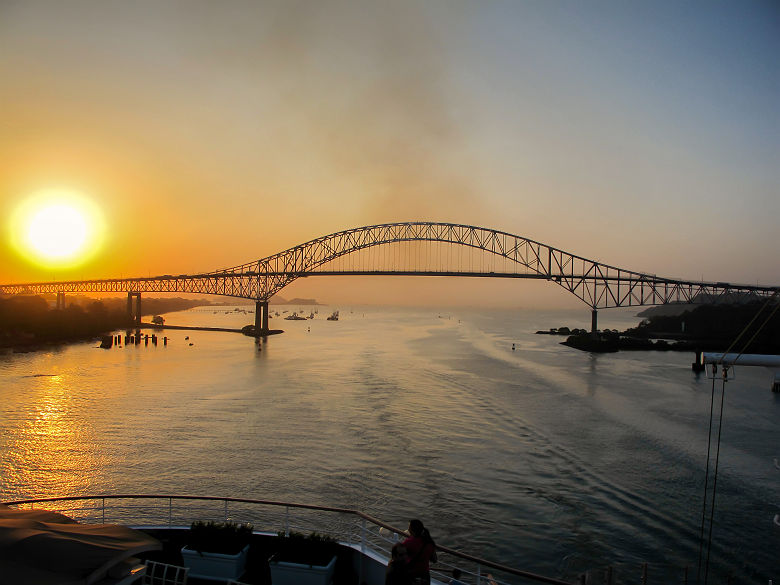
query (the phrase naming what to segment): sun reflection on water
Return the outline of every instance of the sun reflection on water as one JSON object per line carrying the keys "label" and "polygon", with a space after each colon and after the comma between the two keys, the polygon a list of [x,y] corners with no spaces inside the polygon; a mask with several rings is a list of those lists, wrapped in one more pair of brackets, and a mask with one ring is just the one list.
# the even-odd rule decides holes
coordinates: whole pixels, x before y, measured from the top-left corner
{"label": "sun reflection on water", "polygon": [[10,434],[12,446],[6,451],[8,458],[4,457],[3,474],[11,484],[16,484],[26,497],[41,496],[74,495],[89,492],[94,471],[100,466],[100,457],[96,454],[95,441],[91,429],[83,423],[84,418],[80,416],[80,407],[73,395],[66,376],[57,375],[35,377],[26,416],[17,421],[17,428]]}

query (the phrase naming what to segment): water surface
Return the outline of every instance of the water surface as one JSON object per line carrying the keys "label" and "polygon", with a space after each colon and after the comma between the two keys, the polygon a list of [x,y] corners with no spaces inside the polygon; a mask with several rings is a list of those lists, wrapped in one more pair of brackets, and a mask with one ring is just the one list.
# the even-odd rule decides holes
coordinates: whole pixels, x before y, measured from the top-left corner
{"label": "water surface", "polygon": [[[692,353],[645,352],[593,355],[559,345],[561,338],[532,333],[553,326],[588,327],[588,312],[557,312],[321,307],[312,321],[270,321],[286,333],[271,337],[260,352],[251,339],[232,333],[168,331],[169,345],[97,349],[92,342],[38,352],[0,356],[0,497],[4,499],[111,492],[192,493],[294,501],[357,508],[393,524],[404,525],[410,517],[421,517],[442,544],[534,572],[571,578],[584,570],[612,565],[632,579],[643,561],[657,574],[680,575],[683,566],[696,567],[712,381],[691,374]],[[771,520],[780,510],[780,472],[772,462],[779,455],[780,395],[770,392],[771,375],[761,368],[741,368],[727,387],[712,558],[714,575],[736,574],[746,582],[765,583],[777,574],[780,531]],[[253,315],[227,309],[199,309],[166,315],[168,323],[238,328],[253,321]],[[600,326],[623,328],[638,321],[632,314],[600,312]],[[324,320],[336,308],[342,312],[338,323]]]}

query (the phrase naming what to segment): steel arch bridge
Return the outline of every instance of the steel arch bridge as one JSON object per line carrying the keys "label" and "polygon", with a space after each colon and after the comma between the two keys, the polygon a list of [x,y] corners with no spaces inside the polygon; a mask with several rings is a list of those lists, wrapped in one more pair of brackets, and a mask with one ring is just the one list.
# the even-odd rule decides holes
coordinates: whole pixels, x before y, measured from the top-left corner
{"label": "steel arch bridge", "polygon": [[256,300],[258,309],[256,327],[267,330],[268,300],[298,278],[331,275],[381,275],[456,276],[539,279],[551,281],[577,297],[593,310],[593,329],[596,309],[683,302],[687,303],[744,300],[745,296],[768,297],[780,291],[780,287],[730,284],[725,282],[698,282],[662,277],[616,267],[588,259],[524,237],[497,230],[460,224],[429,222],[405,222],[366,226],[340,231],[311,240],[265,258],[229,268],[201,274],[166,275],[153,277],[104,279],[0,285],[0,294],[32,294],[78,292],[127,292],[129,310],[132,295],[140,298],[142,292],[172,292],[222,295]]}

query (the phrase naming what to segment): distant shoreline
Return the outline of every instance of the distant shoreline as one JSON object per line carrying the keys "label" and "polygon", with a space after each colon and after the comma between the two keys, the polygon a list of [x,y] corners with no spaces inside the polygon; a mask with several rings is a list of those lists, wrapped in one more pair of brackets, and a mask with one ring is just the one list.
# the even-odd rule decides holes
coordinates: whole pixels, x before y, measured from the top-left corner
{"label": "distant shoreline", "polygon": [[555,328],[545,331],[537,331],[536,334],[559,335],[568,337],[561,344],[580,350],[598,353],[625,351],[726,351],[734,340],[744,333],[743,340],[751,340],[751,344],[744,349],[741,345],[738,350],[764,354],[780,354],[780,317],[771,311],[764,312],[765,318],[752,321],[756,315],[760,315],[764,308],[763,302],[734,305],[700,305],[678,314],[658,312],[641,321],[637,326],[621,332],[617,330],[601,330],[594,335],[583,329]]}

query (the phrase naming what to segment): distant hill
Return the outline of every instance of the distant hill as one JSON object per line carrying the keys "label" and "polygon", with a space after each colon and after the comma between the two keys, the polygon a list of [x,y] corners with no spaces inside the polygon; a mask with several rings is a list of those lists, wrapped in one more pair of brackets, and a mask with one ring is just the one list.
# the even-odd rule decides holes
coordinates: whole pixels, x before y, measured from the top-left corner
{"label": "distant hill", "polygon": [[[269,304],[274,305],[297,305],[301,306],[312,305],[322,305],[315,299],[295,298],[288,300],[279,295],[275,295],[269,300]],[[213,305],[235,306],[238,305],[254,305],[255,301],[251,299],[236,298],[230,297],[224,298],[225,300],[210,303]]]}
{"label": "distant hill", "polygon": [[[775,313],[776,303],[765,309],[765,302],[755,302],[750,303],[697,305],[678,315],[655,315],[647,318],[636,327],[628,329],[622,334],[627,337],[676,339],[690,342],[700,349],[715,351],[723,351],[747,328],[743,336],[743,343],[752,340],[746,351],[753,353],[762,353],[775,354],[780,352],[780,313]],[[755,322],[751,322],[758,313],[761,317]]]}
{"label": "distant hill", "polygon": [[[738,337],[742,341],[733,350],[749,353],[770,354],[780,355],[780,315],[777,302],[767,306],[764,301],[750,303],[689,305],[685,304],[671,305],[676,308],[693,307],[678,314],[654,314],[646,318],[636,327],[620,332],[613,330],[600,331],[595,339],[588,331],[572,330],[570,335],[563,344],[585,351],[596,352],[628,350],[726,351]],[[566,327],[536,333],[563,334],[570,333]]]}
{"label": "distant hill", "polygon": [[653,306],[647,308],[637,313],[637,317],[643,317],[647,318],[665,316],[677,316],[682,314],[687,311],[693,310],[697,305],[686,303],[669,303],[669,304]]}
{"label": "distant hill", "polygon": [[696,295],[694,298],[694,303],[673,302],[668,304],[652,306],[638,313],[637,316],[642,317],[676,316],[694,310],[698,307],[706,304],[713,305],[739,305],[753,303],[760,301],[755,295],[740,293],[734,293],[728,296],[727,302],[717,300],[710,295]]}
{"label": "distant hill", "polygon": [[287,300],[277,295],[272,297],[269,303],[279,305],[299,305],[303,306],[310,305],[320,305],[320,303],[315,299],[298,298],[298,297],[288,300]]}
{"label": "distant hill", "polygon": [[[198,306],[207,306],[212,304],[211,300],[203,299],[186,299],[178,297],[143,297],[141,303],[141,311],[143,316],[154,315],[171,312],[185,310]],[[126,312],[127,302],[126,298],[105,298],[100,300],[80,295],[74,295],[72,296],[66,296],[66,304],[68,307],[73,306],[79,306],[86,309],[90,307],[95,303],[100,303],[107,311],[117,311],[124,314]]]}

